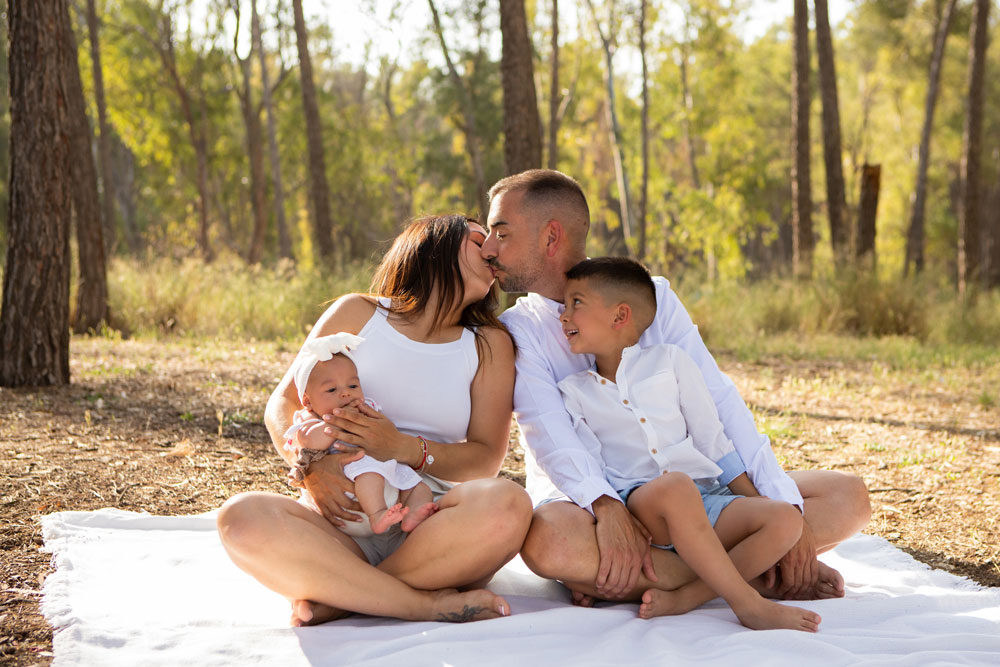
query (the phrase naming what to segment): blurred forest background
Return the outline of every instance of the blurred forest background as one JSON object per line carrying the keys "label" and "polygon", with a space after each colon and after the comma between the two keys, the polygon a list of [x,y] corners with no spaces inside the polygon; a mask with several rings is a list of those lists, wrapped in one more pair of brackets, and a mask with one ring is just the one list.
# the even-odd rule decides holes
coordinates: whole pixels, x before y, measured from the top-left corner
{"label": "blurred forest background", "polygon": [[[364,286],[381,248],[414,214],[455,211],[485,217],[485,189],[507,173],[540,165],[560,169],[581,181],[593,209],[590,255],[630,253],[673,280],[709,335],[721,340],[786,331],[794,335],[828,332],[989,344],[1000,334],[1000,20],[991,0],[848,0],[831,26],[826,0],[779,2],[739,0],[369,0],[349,5],[380,28],[359,40],[337,0],[60,0],[68,9],[69,29],[58,38],[72,50],[84,99],[90,175],[74,172],[74,188],[96,187],[97,197],[74,193],[70,311],[77,331],[215,334],[299,338],[325,300]],[[0,83],[0,207],[9,213],[0,229],[9,273],[14,245],[10,225],[8,24],[5,20]],[[106,275],[104,296],[83,293],[101,280]]]}

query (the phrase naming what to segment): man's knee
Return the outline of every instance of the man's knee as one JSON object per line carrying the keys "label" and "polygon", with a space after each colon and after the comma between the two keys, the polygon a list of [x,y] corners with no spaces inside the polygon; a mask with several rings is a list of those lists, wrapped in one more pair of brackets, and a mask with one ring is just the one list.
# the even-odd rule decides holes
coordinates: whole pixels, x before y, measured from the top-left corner
{"label": "man's knee", "polygon": [[855,533],[867,526],[871,516],[871,505],[868,490],[862,478],[853,474],[843,473],[843,478],[841,482],[843,499],[844,504],[855,521]]}

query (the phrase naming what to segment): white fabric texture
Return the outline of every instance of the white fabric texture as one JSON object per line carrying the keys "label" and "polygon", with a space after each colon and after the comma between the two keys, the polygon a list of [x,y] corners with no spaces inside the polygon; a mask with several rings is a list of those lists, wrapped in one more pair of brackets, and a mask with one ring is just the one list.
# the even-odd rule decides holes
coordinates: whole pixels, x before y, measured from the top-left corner
{"label": "white fabric texture", "polygon": [[[531,292],[501,315],[500,319],[510,330],[518,347],[514,410],[521,432],[527,475],[526,487],[534,503],[565,494],[582,507],[586,507],[603,494],[618,500],[618,496],[604,478],[601,467],[586,450],[577,436],[556,385],[565,376],[593,367],[594,355],[576,355],[570,351],[559,320],[564,305]],[[653,322],[641,336],[638,345],[642,348],[665,343],[675,344],[689,354],[701,371],[717,408],[726,433],[734,445],[760,495],[802,506],[802,497],[793,481],[780,467],[770,447],[769,438],[757,431],[752,415],[731,380],[720,371],[687,312],[665,278],[653,277],[656,289],[657,311]]]}
{"label": "white fabric texture", "polygon": [[636,345],[624,348],[613,383],[592,369],[565,377],[558,385],[580,440],[603,463],[605,477],[619,492],[656,478],[666,471],[684,472],[694,480],[711,479],[726,485],[745,470],[731,442],[726,436],[714,404],[698,369],[691,358],[677,346],[664,344],[642,349]]}
{"label": "white fabric texture", "polygon": [[636,617],[637,605],[624,604],[585,609],[570,606],[568,593],[557,584],[536,578],[517,560],[502,569],[489,587],[510,600],[512,616],[462,625],[355,617],[312,628],[288,628],[288,603],[239,570],[227,557],[219,543],[213,515],[158,517],[111,510],[92,512],[61,512],[42,519],[46,548],[52,552],[56,570],[45,582],[42,610],[55,629],[54,666],[79,665],[457,665],[795,665],[1000,665],[1000,589],[982,589],[968,581],[921,565],[880,538],[859,535],[821,558],[844,574],[848,591],[844,599],[796,603],[822,614],[823,622],[817,635],[791,631],[753,631],[742,628],[724,602],[715,601],[685,615],[644,621]]}

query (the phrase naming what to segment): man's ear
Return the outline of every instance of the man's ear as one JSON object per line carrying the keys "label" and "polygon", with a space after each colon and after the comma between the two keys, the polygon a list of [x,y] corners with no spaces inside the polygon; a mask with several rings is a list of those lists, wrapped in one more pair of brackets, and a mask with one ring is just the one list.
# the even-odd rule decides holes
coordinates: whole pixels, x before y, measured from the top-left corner
{"label": "man's ear", "polygon": [[546,255],[551,258],[555,255],[563,241],[565,233],[561,223],[555,219],[550,219],[543,228],[543,239],[545,246]]}
{"label": "man's ear", "polygon": [[634,316],[631,306],[627,303],[623,302],[616,306],[614,316],[612,327],[615,329],[619,329],[629,324],[633,320]]}

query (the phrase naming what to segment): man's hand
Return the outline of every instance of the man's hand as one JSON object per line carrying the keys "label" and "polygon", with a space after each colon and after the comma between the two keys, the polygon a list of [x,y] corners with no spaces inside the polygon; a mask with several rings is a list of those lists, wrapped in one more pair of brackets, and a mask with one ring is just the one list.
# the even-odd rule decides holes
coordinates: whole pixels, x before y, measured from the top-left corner
{"label": "man's hand", "polygon": [[309,466],[304,482],[307,490],[320,513],[335,526],[341,527],[345,525],[345,521],[360,521],[361,517],[350,512],[360,510],[360,505],[344,494],[348,492],[353,493],[355,485],[343,475],[343,466],[362,457],[364,453],[360,450],[356,452],[328,455]]}
{"label": "man's hand", "polygon": [[644,572],[650,580],[657,581],[650,553],[650,536],[643,526],[633,517],[624,504],[607,496],[601,496],[592,505],[596,520],[596,534],[600,558],[598,573],[595,586],[603,599],[620,599],[635,588],[640,573]]}
{"label": "man's hand", "polygon": [[780,579],[777,583],[776,593],[779,598],[786,599],[806,599],[811,598],[819,577],[819,567],[814,537],[808,523],[803,522],[802,533],[798,542],[778,561],[778,572]]}

